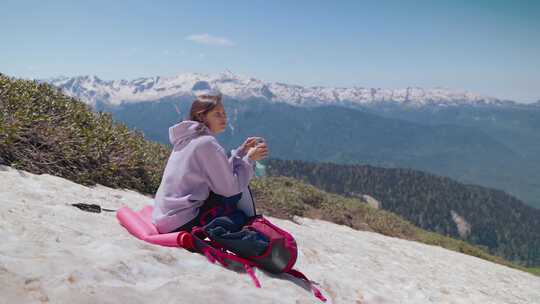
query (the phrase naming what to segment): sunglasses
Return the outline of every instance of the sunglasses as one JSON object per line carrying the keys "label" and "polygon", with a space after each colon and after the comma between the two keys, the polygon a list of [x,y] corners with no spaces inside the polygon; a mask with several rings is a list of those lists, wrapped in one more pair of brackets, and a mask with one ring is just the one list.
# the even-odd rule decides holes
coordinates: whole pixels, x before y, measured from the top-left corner
{"label": "sunglasses", "polygon": [[222,99],[222,94],[216,95],[212,95],[204,94],[202,95],[198,95],[197,98],[198,100],[203,101],[221,101]]}

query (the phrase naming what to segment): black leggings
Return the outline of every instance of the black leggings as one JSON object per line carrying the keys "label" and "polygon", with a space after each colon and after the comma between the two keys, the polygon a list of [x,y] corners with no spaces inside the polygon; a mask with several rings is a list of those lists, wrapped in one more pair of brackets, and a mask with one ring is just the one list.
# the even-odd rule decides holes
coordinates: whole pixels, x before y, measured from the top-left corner
{"label": "black leggings", "polygon": [[199,214],[192,220],[175,230],[171,231],[172,232],[186,231],[190,232],[191,231],[193,227],[198,226],[200,222],[200,218],[201,212],[199,212]]}
{"label": "black leggings", "polygon": [[172,232],[186,231],[190,232],[194,226],[200,226],[201,215],[205,213],[208,210],[225,202],[230,203],[230,202],[239,201],[241,197],[241,194],[229,197],[224,197],[214,193],[214,192],[210,191],[209,196],[204,202],[200,208],[199,206],[199,211],[196,217],[187,223],[183,225],[175,230],[171,231]]}

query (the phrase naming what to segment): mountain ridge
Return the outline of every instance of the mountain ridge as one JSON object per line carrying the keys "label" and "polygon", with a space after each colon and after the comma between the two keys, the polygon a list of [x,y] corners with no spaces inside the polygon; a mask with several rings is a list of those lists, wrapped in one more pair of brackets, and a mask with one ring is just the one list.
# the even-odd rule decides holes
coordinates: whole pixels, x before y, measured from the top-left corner
{"label": "mountain ridge", "polygon": [[130,80],[117,80],[107,81],[94,76],[82,76],[68,77],[64,76],[42,80],[62,89],[67,95],[80,98],[87,103],[94,106],[97,100],[113,106],[141,101],[157,100],[165,97],[176,96],[189,96],[193,94],[194,87],[201,83],[206,83],[211,87],[219,89],[225,96],[240,100],[260,99],[273,102],[283,102],[300,106],[336,105],[347,106],[366,106],[390,103],[411,107],[418,107],[431,105],[442,106],[472,105],[477,106],[512,106],[521,105],[516,102],[483,95],[468,91],[438,87],[428,89],[420,87],[411,86],[399,89],[377,88],[367,88],[359,86],[345,87],[303,86],[278,82],[267,82],[251,77],[238,75],[227,71],[215,74],[185,73],[169,77],[158,76],[150,77],[141,77]]}

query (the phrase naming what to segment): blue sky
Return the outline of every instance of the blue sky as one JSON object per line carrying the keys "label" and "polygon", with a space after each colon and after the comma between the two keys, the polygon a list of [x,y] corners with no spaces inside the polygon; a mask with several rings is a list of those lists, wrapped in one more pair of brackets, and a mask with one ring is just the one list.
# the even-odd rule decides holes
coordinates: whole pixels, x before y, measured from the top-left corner
{"label": "blue sky", "polygon": [[436,1],[276,1],[262,0],[238,1],[50,1],[3,0],[0,5],[0,72],[11,76],[27,78],[45,78],[55,76],[95,75],[104,79],[130,79],[143,76],[169,76],[186,72],[214,73],[226,70],[264,80],[306,85],[400,88],[411,86],[463,89],[491,96],[525,102],[540,100],[540,1]]}

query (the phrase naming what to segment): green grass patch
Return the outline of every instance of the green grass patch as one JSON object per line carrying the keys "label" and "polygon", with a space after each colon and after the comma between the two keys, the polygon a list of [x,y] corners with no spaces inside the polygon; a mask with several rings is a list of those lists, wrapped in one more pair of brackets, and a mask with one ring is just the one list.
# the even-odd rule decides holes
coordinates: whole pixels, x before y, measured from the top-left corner
{"label": "green grass patch", "polygon": [[525,270],[530,273],[535,275],[540,276],[540,267],[529,267],[531,268],[526,268]]}

